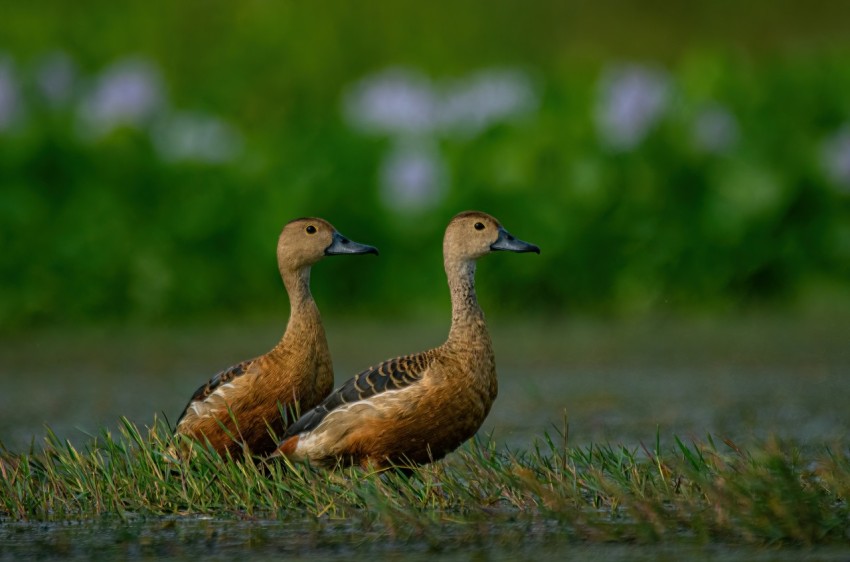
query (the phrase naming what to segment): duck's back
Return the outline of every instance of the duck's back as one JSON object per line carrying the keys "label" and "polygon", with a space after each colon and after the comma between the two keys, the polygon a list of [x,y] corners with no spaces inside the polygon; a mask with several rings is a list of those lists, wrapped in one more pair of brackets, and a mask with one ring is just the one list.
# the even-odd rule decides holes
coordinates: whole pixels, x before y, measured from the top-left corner
{"label": "duck's back", "polygon": [[221,454],[228,452],[235,457],[241,456],[245,448],[253,453],[263,455],[272,452],[289,424],[303,412],[315,407],[331,392],[333,383],[333,369],[323,330],[312,337],[284,338],[278,346],[267,354],[238,364],[218,374],[196,391],[177,422],[177,432],[203,442],[209,441],[210,445]]}
{"label": "duck's back", "polygon": [[308,459],[320,465],[331,466],[339,463],[377,466],[421,464],[440,459],[474,435],[489,412],[497,393],[495,370],[491,349],[469,349],[456,353],[445,345],[422,353],[393,359],[360,373],[326,399],[324,403],[304,416],[289,429],[280,451],[296,459]]}

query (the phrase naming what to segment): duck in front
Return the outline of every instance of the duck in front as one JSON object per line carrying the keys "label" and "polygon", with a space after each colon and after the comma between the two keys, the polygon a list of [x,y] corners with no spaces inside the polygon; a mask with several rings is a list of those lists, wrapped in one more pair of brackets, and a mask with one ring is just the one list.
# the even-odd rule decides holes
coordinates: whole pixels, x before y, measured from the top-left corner
{"label": "duck in front", "polygon": [[361,372],[337,389],[319,405],[289,427],[273,456],[284,456],[295,461],[306,461],[325,467],[352,465],[377,468],[398,467],[408,468],[440,459],[474,435],[486,418],[497,395],[497,381],[493,351],[484,316],[476,296],[474,281],[476,260],[494,251],[539,252],[538,246],[514,238],[494,217],[482,212],[468,211],[453,217],[446,230],[443,243],[444,263],[451,295],[452,321],[447,341],[439,347],[415,354],[394,358]]}
{"label": "duck in front", "polygon": [[[321,402],[333,389],[333,372],[332,363],[320,314],[310,290],[311,267],[326,256],[353,254],[379,254],[375,247],[354,242],[343,236],[327,221],[317,218],[300,218],[287,223],[280,234],[277,249],[278,266],[290,301],[290,316],[285,332],[277,345],[268,353],[233,366],[217,374],[195,391],[177,421],[176,433],[210,445],[217,453],[237,458],[247,453],[266,455],[274,451],[277,441],[296,412],[309,410]],[[181,444],[181,453],[185,454],[188,443],[184,440]]]}

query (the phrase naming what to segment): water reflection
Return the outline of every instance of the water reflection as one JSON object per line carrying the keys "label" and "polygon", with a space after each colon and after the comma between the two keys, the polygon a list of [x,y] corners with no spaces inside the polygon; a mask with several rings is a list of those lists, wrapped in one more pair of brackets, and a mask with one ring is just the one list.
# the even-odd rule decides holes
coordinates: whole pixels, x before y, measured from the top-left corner
{"label": "water reflection", "polygon": [[385,560],[430,561],[436,556],[441,560],[560,560],[653,561],[704,560],[793,561],[803,559],[814,561],[847,560],[847,548],[788,549],[784,550],[697,544],[650,545],[587,544],[570,540],[558,531],[557,522],[542,522],[474,525],[474,536],[461,524],[447,523],[439,541],[429,540],[398,541],[372,530],[362,529],[343,521],[235,520],[172,517],[125,522],[102,520],[79,523],[8,523],[0,526],[0,560],[37,559],[107,559],[230,560],[237,556],[249,556],[253,560],[348,560],[366,554]]}

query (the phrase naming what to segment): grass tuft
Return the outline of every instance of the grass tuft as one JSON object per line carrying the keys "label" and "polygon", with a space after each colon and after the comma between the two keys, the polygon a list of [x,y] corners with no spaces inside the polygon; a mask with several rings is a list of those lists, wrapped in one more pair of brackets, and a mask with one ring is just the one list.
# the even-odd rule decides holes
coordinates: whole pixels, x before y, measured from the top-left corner
{"label": "grass tuft", "polygon": [[544,434],[527,452],[497,448],[492,439],[474,440],[444,461],[410,471],[371,472],[353,468],[327,472],[277,459],[273,462],[250,458],[234,462],[195,442],[193,458],[176,461],[167,452],[178,444],[163,421],[143,430],[124,418],[116,436],[104,430],[79,449],[47,429],[43,449],[15,455],[0,445],[0,520],[81,520],[107,515],[125,519],[136,516],[210,515],[238,518],[275,518],[317,522],[345,520],[361,529],[364,537],[423,540],[437,549],[447,522],[473,540],[484,526],[505,524],[505,539],[545,529],[582,541],[655,543],[682,540],[776,545],[844,543],[850,535],[850,450],[844,445],[804,448],[774,439],[745,450],[729,440],[684,441],[675,436],[673,448],[664,451],[658,434],[651,449],[598,444],[585,447],[569,447],[566,421],[563,429]]}

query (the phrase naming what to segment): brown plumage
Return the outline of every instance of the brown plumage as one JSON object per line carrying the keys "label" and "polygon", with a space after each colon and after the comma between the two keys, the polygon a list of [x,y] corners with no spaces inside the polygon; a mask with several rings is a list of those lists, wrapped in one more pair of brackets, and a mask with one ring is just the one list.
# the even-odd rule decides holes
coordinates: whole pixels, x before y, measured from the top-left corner
{"label": "brown plumage", "polygon": [[331,359],[320,315],[309,286],[311,266],[327,255],[378,253],[374,247],[352,242],[337,232],[331,224],[319,218],[296,219],[285,225],[279,239],[277,250],[279,269],[290,300],[290,317],[284,334],[279,343],[268,353],[240,363],[216,375],[194,393],[178,420],[175,432],[209,444],[220,454],[229,453],[236,458],[246,451],[256,454],[267,454],[275,449],[276,442],[271,435],[281,436],[287,425],[287,418],[295,411],[306,411],[321,402],[333,389],[333,372]]}
{"label": "brown plumage", "polygon": [[536,246],[516,239],[503,228],[496,219],[484,213],[470,211],[456,215],[448,225],[443,242],[444,260],[452,301],[452,323],[447,341],[437,348],[416,354],[392,359],[359,373],[288,428],[274,456],[282,455],[298,461],[307,460],[326,467],[352,464],[377,467],[418,465],[440,459],[475,434],[488,414],[497,394],[497,382],[492,345],[475,292],[474,277],[476,260],[492,251],[540,252]]}

